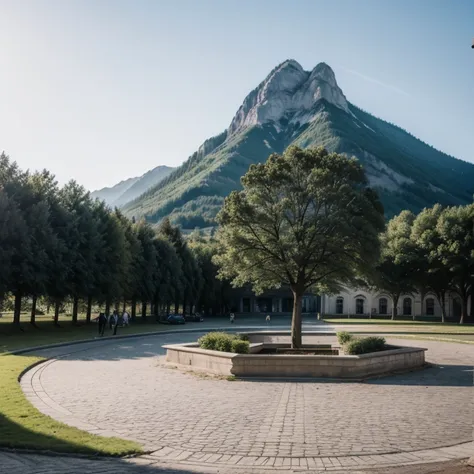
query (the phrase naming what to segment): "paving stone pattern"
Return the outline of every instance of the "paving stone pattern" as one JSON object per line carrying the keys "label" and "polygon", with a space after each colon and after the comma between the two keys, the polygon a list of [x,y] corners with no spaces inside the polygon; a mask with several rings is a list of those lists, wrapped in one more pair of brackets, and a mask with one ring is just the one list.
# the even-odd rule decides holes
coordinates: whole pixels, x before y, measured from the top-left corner
{"label": "paving stone pattern", "polygon": [[50,350],[49,355],[63,356],[36,367],[22,379],[22,386],[30,400],[43,412],[57,419],[91,432],[139,441],[152,454],[127,464],[127,469],[134,469],[139,462],[157,466],[161,463],[212,470],[237,469],[252,472],[275,470],[334,470],[446,460],[467,457],[473,453],[472,434],[474,421],[473,384],[474,347],[469,345],[407,340],[389,340],[390,343],[428,347],[427,360],[438,365],[426,370],[359,383],[322,383],[294,381],[231,381],[205,378],[162,366],[163,344],[194,341],[198,334],[176,334],[110,342]]}

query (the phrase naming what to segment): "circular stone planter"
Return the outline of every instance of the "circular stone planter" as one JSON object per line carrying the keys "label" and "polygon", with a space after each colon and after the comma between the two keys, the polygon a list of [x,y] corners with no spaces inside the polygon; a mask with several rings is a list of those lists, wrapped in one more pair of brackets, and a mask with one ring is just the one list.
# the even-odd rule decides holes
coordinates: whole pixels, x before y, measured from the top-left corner
{"label": "circular stone planter", "polygon": [[[264,349],[268,349],[289,347],[290,336],[288,332],[280,331],[266,331],[264,332],[247,333],[250,343],[250,354],[237,354],[200,349],[197,343],[169,345],[163,346],[167,351],[166,360],[171,363],[218,375],[245,377],[300,377],[343,379],[360,379],[388,374],[394,372],[410,371],[425,366],[425,348],[387,346],[387,350],[363,355],[300,355],[271,353],[267,354],[258,354]],[[335,337],[335,332],[303,332],[303,342],[305,346],[316,347],[321,344],[321,340],[330,336]]]}

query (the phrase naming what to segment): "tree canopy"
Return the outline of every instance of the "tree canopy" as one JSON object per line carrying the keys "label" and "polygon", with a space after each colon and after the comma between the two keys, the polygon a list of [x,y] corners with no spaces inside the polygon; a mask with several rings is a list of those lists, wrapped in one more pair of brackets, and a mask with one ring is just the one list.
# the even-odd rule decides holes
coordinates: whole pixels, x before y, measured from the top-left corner
{"label": "tree canopy", "polygon": [[14,324],[19,325],[22,305],[26,298],[31,302],[31,323],[35,324],[36,302],[38,298],[51,302],[55,309],[55,323],[65,301],[72,302],[72,322],[77,323],[80,302],[86,305],[86,319],[90,321],[92,304],[105,305],[105,311],[130,304],[134,319],[138,302],[142,302],[142,317],[150,304],[156,318],[169,313],[172,304],[185,311],[194,309],[201,296],[202,278],[197,257],[177,227],[173,226],[166,219],[158,230],[143,221],[128,220],[118,209],[111,209],[100,201],[91,199],[89,192],[73,180],[60,188],[53,175],[45,170],[33,173],[23,172],[3,153],[0,157],[0,276],[0,302],[11,295],[14,301]]}
{"label": "tree canopy", "polygon": [[[430,208],[425,208],[416,217],[410,211],[403,211],[388,222],[385,232],[381,236],[382,252],[374,275],[371,281],[373,287],[389,292],[393,301],[393,319],[397,314],[397,305],[400,295],[414,292],[422,288],[424,293],[431,292],[435,295],[441,308],[443,322],[446,317],[446,295],[449,293],[460,302],[459,322],[464,323],[470,316],[468,312],[468,301],[473,298],[474,265],[474,204],[463,206],[443,207],[438,204]],[[474,309],[471,303],[471,315]]]}
{"label": "tree canopy", "polygon": [[384,226],[383,209],[375,192],[368,188],[364,172],[358,161],[335,153],[329,153],[323,148],[303,150],[297,147],[290,147],[282,155],[272,154],[265,163],[253,165],[242,179],[243,191],[233,191],[226,199],[218,218],[221,227],[218,233],[220,248],[215,260],[220,266],[220,276],[230,278],[236,287],[250,282],[256,292],[286,284],[291,288],[294,296],[292,327],[292,347],[301,347],[301,302],[304,292],[311,288],[330,288],[349,283],[358,275],[365,272],[377,261],[379,245],[378,235]]}

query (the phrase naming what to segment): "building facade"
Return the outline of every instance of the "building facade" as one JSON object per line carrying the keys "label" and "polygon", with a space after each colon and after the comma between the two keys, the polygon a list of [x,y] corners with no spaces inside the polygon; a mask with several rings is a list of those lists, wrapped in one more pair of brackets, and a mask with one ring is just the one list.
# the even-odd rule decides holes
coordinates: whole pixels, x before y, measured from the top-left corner
{"label": "building facade", "polygon": [[[370,317],[387,316],[391,315],[393,303],[391,297],[387,294],[383,292],[370,292],[362,290],[347,289],[335,295],[323,295],[321,302],[321,313],[331,315]],[[429,292],[422,299],[420,294],[405,294],[400,296],[397,306],[397,315],[408,317],[430,317],[441,318],[442,314],[441,307],[435,295]],[[445,313],[447,319],[455,320],[459,320],[461,312],[461,303],[458,295],[447,293],[445,303]]]}
{"label": "building facade", "polygon": [[[250,288],[240,288],[235,290],[232,299],[231,309],[236,312],[243,313],[292,313],[293,309],[293,297],[291,289],[283,288],[267,291],[260,295],[256,295]],[[315,313],[321,312],[321,296],[308,292],[303,296],[302,305],[302,313]]]}
{"label": "building facade", "polygon": [[[331,315],[345,317],[391,317],[393,304],[391,298],[386,292],[373,292],[357,289],[346,289],[337,294],[331,295],[319,295],[309,292],[305,293],[302,303],[302,312],[308,314]],[[233,290],[231,310],[240,313],[293,313],[293,299],[292,292],[288,289],[283,288],[269,291],[257,296],[250,288],[241,288]],[[397,306],[397,316],[402,316],[406,318],[414,317],[441,318],[442,314],[441,307],[434,293],[427,292],[422,299],[420,294],[405,294],[400,296]],[[445,301],[445,314],[447,320],[458,321],[461,313],[461,302],[455,293],[447,293]],[[467,310],[470,311],[470,303]]]}

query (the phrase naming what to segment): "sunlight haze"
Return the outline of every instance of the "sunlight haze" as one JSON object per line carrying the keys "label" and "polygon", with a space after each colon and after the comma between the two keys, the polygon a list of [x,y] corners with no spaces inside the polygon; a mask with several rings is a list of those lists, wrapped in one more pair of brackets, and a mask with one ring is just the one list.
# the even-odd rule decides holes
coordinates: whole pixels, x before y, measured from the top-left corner
{"label": "sunlight haze", "polygon": [[137,176],[158,165],[179,166],[208,138],[224,131],[247,94],[257,86],[276,65],[289,58],[297,60],[307,71],[323,60],[334,69],[338,83],[349,101],[376,116],[397,124],[430,145],[463,160],[474,162],[474,51],[471,46],[474,29],[474,2],[467,0],[449,1],[429,0],[388,2],[384,1],[253,1],[225,2],[206,0],[108,1],[0,0],[0,41],[2,45],[0,52],[0,147],[23,168],[51,170],[62,184],[73,178],[90,190],[112,185],[126,178]]}

